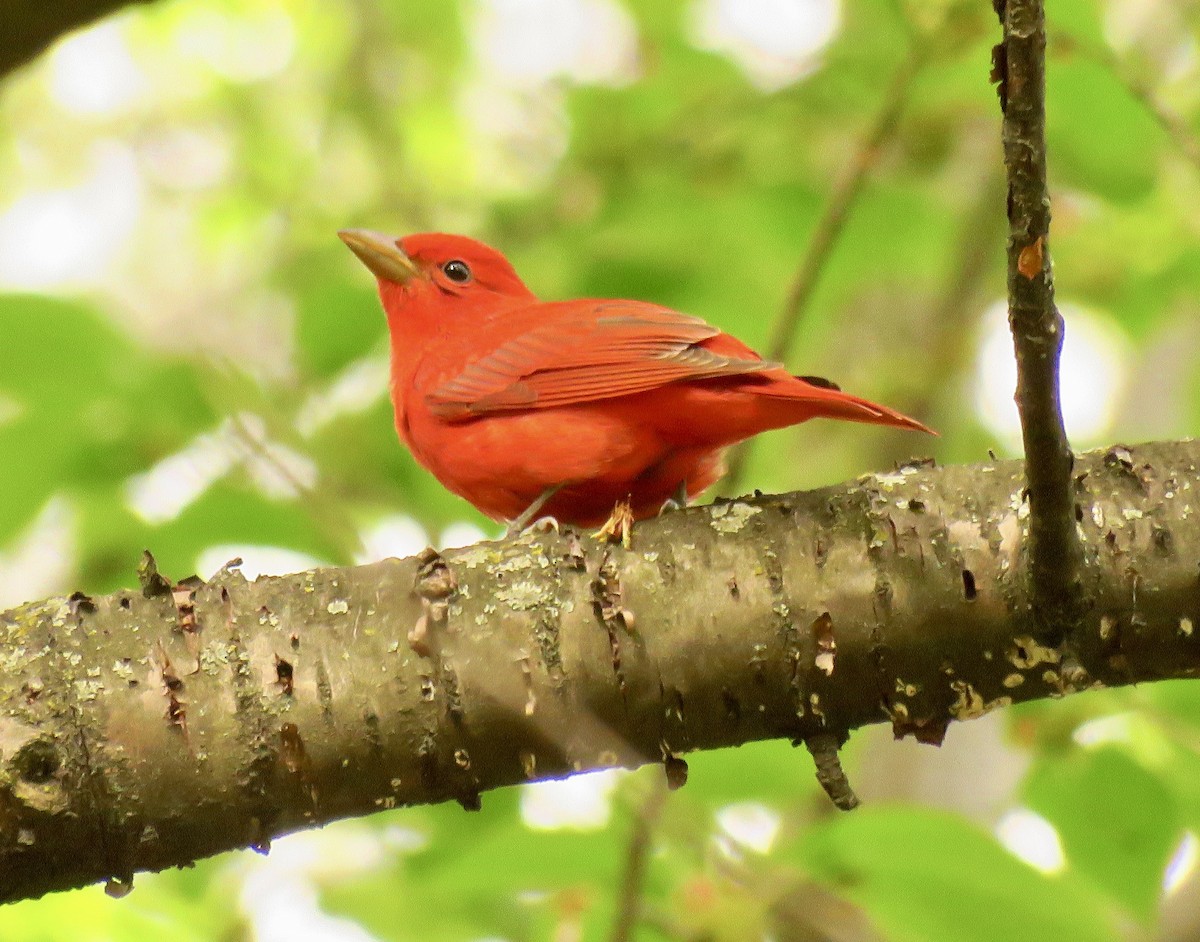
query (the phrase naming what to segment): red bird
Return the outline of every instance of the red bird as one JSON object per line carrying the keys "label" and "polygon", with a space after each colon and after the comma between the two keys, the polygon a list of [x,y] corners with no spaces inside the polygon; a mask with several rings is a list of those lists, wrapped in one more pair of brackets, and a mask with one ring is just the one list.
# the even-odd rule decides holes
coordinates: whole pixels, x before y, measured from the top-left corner
{"label": "red bird", "polygon": [[618,501],[629,500],[635,519],[656,514],[668,500],[699,495],[723,474],[723,449],[761,432],[823,417],[929,431],[924,425],[897,412],[842,392],[823,380],[795,376],[704,321],[652,303],[624,300],[539,301],[500,252],[464,236],[432,233],[395,238],[364,230],[343,230],[338,235],[376,277],[390,332],[392,397],[396,428],[416,459],[444,485],[493,519],[526,522],[539,510],[566,524],[595,525],[607,519]]}

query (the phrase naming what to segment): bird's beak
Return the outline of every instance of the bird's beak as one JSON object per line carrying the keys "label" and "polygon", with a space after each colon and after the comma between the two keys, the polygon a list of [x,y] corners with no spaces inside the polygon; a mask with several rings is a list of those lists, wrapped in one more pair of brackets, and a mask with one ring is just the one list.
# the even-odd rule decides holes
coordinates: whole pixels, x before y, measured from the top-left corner
{"label": "bird's beak", "polygon": [[396,239],[375,231],[359,229],[347,229],[338,231],[339,237],[374,275],[386,281],[402,284],[419,275],[420,271],[414,262],[398,245]]}

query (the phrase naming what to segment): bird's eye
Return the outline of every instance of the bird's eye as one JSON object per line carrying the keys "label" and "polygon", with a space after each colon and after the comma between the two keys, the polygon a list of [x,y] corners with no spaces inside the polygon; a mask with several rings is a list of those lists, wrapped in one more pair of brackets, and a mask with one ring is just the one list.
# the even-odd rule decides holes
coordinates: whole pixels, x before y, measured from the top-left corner
{"label": "bird's eye", "polygon": [[472,276],[470,269],[466,263],[460,260],[452,260],[445,263],[442,267],[442,271],[450,281],[459,284],[464,284],[470,281]]}

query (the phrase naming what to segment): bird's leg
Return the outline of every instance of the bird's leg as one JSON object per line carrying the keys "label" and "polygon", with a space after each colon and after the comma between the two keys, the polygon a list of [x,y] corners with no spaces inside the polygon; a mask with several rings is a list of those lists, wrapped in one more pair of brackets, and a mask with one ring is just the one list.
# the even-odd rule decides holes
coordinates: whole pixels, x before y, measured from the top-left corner
{"label": "bird's leg", "polygon": [[[535,518],[537,514],[553,496],[559,492],[564,485],[560,483],[547,488],[517,517],[508,523],[504,535],[506,539],[521,533]],[[554,526],[557,530],[557,522],[555,521]]]}
{"label": "bird's leg", "polygon": [[664,502],[659,511],[659,516],[671,511],[682,510],[688,506],[688,500],[687,481],[685,479],[680,481],[673,495]]}
{"label": "bird's leg", "polygon": [[600,529],[593,534],[594,538],[604,542],[620,542],[627,550],[631,544],[631,530],[634,520],[630,500],[626,499],[616,503],[612,512]]}

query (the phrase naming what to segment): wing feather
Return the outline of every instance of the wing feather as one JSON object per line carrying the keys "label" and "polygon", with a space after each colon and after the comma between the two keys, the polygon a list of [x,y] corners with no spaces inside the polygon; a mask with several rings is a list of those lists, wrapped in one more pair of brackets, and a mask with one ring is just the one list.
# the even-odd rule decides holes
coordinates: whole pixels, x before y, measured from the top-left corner
{"label": "wing feather", "polygon": [[[433,414],[445,419],[463,419],[502,411],[563,406],[644,392],[674,382],[742,375],[777,368],[739,343],[730,344],[720,331],[698,318],[646,303],[605,301],[592,303],[566,302],[538,304],[536,310],[517,312],[517,317],[535,315],[530,327],[496,345],[489,354],[466,365],[458,374],[440,383],[425,399]],[[720,353],[703,345],[719,336],[731,353]]]}

